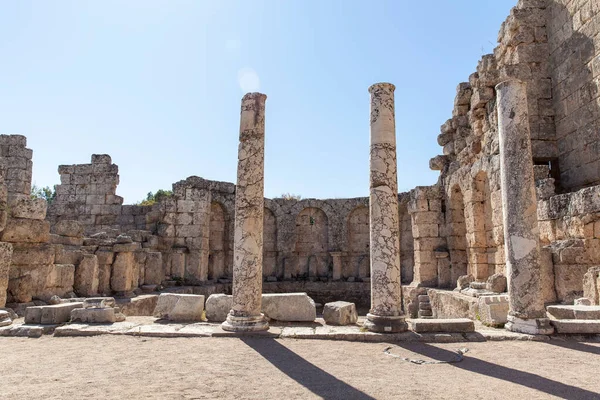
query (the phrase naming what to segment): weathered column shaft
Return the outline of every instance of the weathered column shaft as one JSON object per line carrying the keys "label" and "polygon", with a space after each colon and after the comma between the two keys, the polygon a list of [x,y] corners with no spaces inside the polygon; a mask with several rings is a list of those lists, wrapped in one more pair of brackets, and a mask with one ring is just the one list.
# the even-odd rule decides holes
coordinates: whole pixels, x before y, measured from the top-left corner
{"label": "weathered column shaft", "polygon": [[399,245],[399,223],[397,177],[396,143],[394,103],[394,85],[387,83],[379,83],[370,87],[371,99],[371,114],[370,119],[371,131],[370,168],[370,254],[371,276],[371,308],[365,326],[372,331],[383,332],[396,332],[407,330],[402,311],[400,256]]}
{"label": "weathered column shaft", "polygon": [[497,85],[501,180],[506,262],[510,311],[507,329],[530,334],[547,334],[553,331],[547,318],[542,296],[540,270],[540,249],[534,174],[530,136],[526,84],[516,80],[510,80]]}
{"label": "weathered column shaft", "polygon": [[264,146],[265,124],[265,107],[266,95],[258,93],[249,93],[244,96],[242,100],[240,128],[240,136],[237,184],[236,189],[234,235],[233,294],[233,305],[227,320],[223,325],[223,329],[237,331],[252,331],[268,329],[268,325],[261,312],[262,286],[263,228],[264,200]]}

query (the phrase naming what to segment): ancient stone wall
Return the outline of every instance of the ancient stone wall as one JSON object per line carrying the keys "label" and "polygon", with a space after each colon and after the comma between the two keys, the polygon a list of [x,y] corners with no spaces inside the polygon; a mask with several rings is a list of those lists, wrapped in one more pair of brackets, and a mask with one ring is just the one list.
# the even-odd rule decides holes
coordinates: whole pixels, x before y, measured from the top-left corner
{"label": "ancient stone wall", "polygon": [[[600,183],[599,153],[596,149],[600,133],[598,106],[598,74],[594,72],[600,55],[598,3],[593,1],[520,0],[500,29],[497,47],[492,54],[483,57],[469,81],[458,85],[452,118],[442,126],[438,141],[443,148],[443,155],[433,158],[429,164],[432,169],[441,171],[440,182],[445,212],[442,235],[446,240],[450,269],[458,272],[449,280],[455,282],[456,276],[464,273],[481,282],[496,273],[504,273],[505,267],[499,156],[495,86],[506,79],[517,79],[527,83],[527,97],[532,149],[540,207],[541,241],[548,246],[545,269],[544,298],[548,301],[568,301],[581,294],[583,275],[594,258],[592,226],[596,217],[589,214],[562,216],[555,214],[565,212],[565,198],[578,199],[582,193],[555,194]],[[447,280],[441,268],[438,273],[439,286],[444,286]],[[584,251],[585,257],[570,258],[566,255]],[[572,250],[566,250],[564,258],[559,256],[565,246]]]}
{"label": "ancient stone wall", "polygon": [[[286,280],[326,281],[333,280],[368,281],[370,276],[369,255],[369,223],[368,198],[323,200],[309,199],[301,200],[265,199],[264,224],[263,271],[264,279],[271,282]],[[229,183],[209,181],[198,177],[191,177],[173,185],[174,196],[157,204],[147,216],[148,227],[156,220],[156,231],[163,256],[165,275],[177,279],[182,278],[191,283],[229,281],[232,275],[235,186]],[[407,210],[408,194],[399,194],[400,208],[405,218],[400,220],[400,229],[404,237],[401,254],[406,254],[403,260],[407,278],[402,281],[410,284],[413,275],[412,268],[413,253],[412,224]],[[339,266],[334,273],[334,264]]]}
{"label": "ancient stone wall", "polygon": [[9,193],[14,194],[21,194],[28,195],[30,194],[32,178],[32,169],[33,165],[32,160],[33,154],[32,150],[27,148],[26,137],[21,135],[0,135],[0,167],[5,170],[4,181]]}
{"label": "ancient stone wall", "polygon": [[556,122],[555,137],[557,145],[558,166],[560,170],[560,188],[569,191],[587,186],[600,184],[600,56],[600,3],[596,0],[552,0],[547,2],[547,26],[548,48],[550,56],[550,74],[552,78],[552,104]]}
{"label": "ancient stone wall", "polygon": [[58,169],[61,183],[55,187],[57,196],[48,209],[48,220],[54,223],[63,220],[77,220],[85,227],[86,234],[91,234],[110,229],[116,229],[123,231],[138,229],[146,229],[146,215],[151,209],[150,207],[133,205],[123,206],[123,198],[115,194],[119,181],[118,166],[112,163],[111,157],[107,155],[92,155],[91,164],[61,165]]}
{"label": "ancient stone wall", "polygon": [[[430,167],[441,172],[438,184],[398,195],[400,243],[400,261],[406,309],[415,316],[418,308],[417,296],[426,293],[425,287],[454,288],[462,276],[472,275],[460,282],[482,289],[489,278],[506,272],[501,190],[496,85],[509,78],[526,82],[529,121],[538,203],[541,252],[543,301],[571,301],[584,293],[584,276],[591,283],[591,268],[600,263],[600,185],[600,121],[600,5],[596,0],[520,0],[502,25],[494,54],[484,56],[467,82],[459,84],[451,118],[442,127],[438,140],[444,153],[431,159]],[[46,212],[46,201],[30,199],[32,151],[26,148],[25,136],[0,134],[0,241],[0,301],[23,302],[59,295],[123,294],[177,284],[209,285],[228,284],[232,278],[235,185],[192,177],[173,184],[173,195],[152,206],[125,205],[115,191],[119,182],[118,168],[107,155],[93,155],[90,164],[59,166],[61,184],[57,186],[57,196]],[[305,200],[264,199],[263,279],[271,284],[310,284],[313,291],[321,283],[358,282],[362,293],[370,280],[369,198]]]}

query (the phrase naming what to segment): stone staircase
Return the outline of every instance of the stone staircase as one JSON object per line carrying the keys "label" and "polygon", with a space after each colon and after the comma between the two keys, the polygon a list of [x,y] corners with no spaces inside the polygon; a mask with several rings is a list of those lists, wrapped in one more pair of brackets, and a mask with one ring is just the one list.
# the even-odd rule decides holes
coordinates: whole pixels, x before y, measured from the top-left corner
{"label": "stone staircase", "polygon": [[426,294],[422,295],[418,296],[419,307],[418,314],[418,318],[429,319],[433,318],[432,306],[431,305],[429,296]]}
{"label": "stone staircase", "polygon": [[555,327],[556,333],[583,334],[600,334],[600,306],[570,305],[553,305],[546,308],[551,324]]}

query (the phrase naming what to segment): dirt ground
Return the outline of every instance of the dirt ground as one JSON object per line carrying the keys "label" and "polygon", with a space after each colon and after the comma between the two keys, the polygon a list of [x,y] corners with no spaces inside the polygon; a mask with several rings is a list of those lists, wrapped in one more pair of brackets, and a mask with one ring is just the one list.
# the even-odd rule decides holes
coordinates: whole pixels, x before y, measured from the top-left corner
{"label": "dirt ground", "polygon": [[[43,337],[39,339],[0,338],[0,399],[301,399],[312,398],[339,399],[534,399],[558,398],[579,399],[600,399],[600,343],[582,343],[558,341],[544,342],[504,342],[437,344],[408,343],[399,345],[332,341],[217,338],[168,339],[110,336],[68,338]],[[448,361],[457,359],[455,350],[468,348],[463,361],[450,364],[418,364],[403,360]],[[391,346],[391,353],[401,358],[384,354],[384,349]]]}

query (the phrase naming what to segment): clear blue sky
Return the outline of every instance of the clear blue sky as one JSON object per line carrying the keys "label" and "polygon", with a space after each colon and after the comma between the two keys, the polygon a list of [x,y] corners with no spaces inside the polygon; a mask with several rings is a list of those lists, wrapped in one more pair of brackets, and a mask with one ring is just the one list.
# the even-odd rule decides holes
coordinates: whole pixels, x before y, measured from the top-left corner
{"label": "clear blue sky", "polygon": [[480,56],[493,50],[500,25],[517,0],[438,0],[430,1],[384,0],[188,1],[179,0],[19,1],[0,0],[0,132],[25,134],[34,153],[34,180],[39,187],[59,183],[58,164],[89,163],[92,153],[108,153],[120,168],[121,182],[117,191],[129,204],[140,200],[150,191],[171,188],[171,184],[192,175],[235,183],[236,177],[240,100],[246,90],[267,93],[265,195],[272,198],[285,192],[320,198],[368,196],[369,85],[383,80],[396,84],[396,111],[400,191],[435,183],[439,174],[428,169],[428,160],[442,151],[436,141],[440,125],[451,116],[456,85],[473,73]]}

